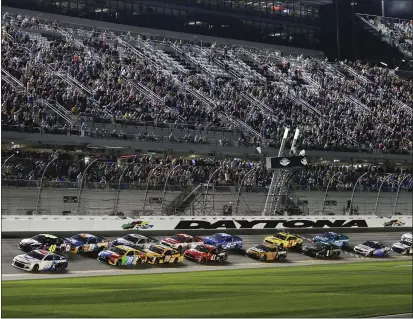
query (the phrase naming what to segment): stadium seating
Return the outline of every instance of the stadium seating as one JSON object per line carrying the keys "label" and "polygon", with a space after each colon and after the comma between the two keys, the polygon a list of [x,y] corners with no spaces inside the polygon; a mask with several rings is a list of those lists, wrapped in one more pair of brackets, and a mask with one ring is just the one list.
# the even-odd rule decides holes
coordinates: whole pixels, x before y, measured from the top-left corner
{"label": "stadium seating", "polygon": [[[272,172],[266,169],[264,162],[235,159],[227,159],[170,157],[162,158],[151,156],[121,160],[115,157],[107,157],[102,156],[88,169],[85,185],[91,185],[95,188],[106,188],[117,189],[121,175],[122,188],[145,189],[149,180],[151,188],[163,189],[167,177],[168,185],[183,186],[189,186],[207,183],[212,173],[218,168],[223,169],[211,178],[211,183],[220,186],[238,186],[249,171],[254,170],[253,174],[249,174],[245,180],[243,186],[252,187],[265,187],[270,184]],[[7,186],[38,186],[47,163],[57,156],[57,160],[49,166],[45,174],[44,179],[49,187],[78,188],[89,162],[83,157],[64,152],[58,152],[22,151],[2,151],[2,162],[11,155],[15,155],[4,165],[2,173],[2,185]],[[310,165],[304,170],[300,170],[293,175],[290,182],[291,189],[298,190],[324,190],[334,174],[338,173],[332,181],[330,187],[340,190],[352,190],[356,181],[363,174],[368,173],[358,183],[366,191],[376,191],[384,180],[383,189],[396,190],[399,186],[399,182],[406,177],[401,187],[402,190],[408,190],[413,188],[413,177],[406,176],[413,171],[399,168],[389,169],[377,168],[370,165],[335,165],[318,163]]]}
{"label": "stadium seating", "polygon": [[[411,123],[413,112],[413,81],[400,79],[389,70],[369,66],[360,62],[327,62],[308,57],[285,57],[279,52],[231,47],[221,47],[215,43],[207,47],[175,40],[158,41],[133,34],[116,34],[110,31],[100,32],[60,25],[56,22],[21,16],[13,17],[5,13],[3,17],[2,42],[2,94],[3,104],[2,129],[45,133],[87,135],[103,138],[141,139],[155,141],[161,137],[151,134],[138,133],[135,127],[151,125],[177,128],[190,127],[198,131],[195,137],[171,134],[167,138],[172,142],[188,141],[205,144],[209,142],[206,131],[217,130],[229,132],[221,141],[222,145],[276,147],[285,127],[300,128],[302,133],[299,143],[299,148],[322,150],[357,150],[408,153],[413,151]],[[112,123],[121,123],[126,126],[121,132],[110,129]],[[98,123],[107,123],[104,129]],[[240,133],[236,135],[231,133],[235,130]]]}

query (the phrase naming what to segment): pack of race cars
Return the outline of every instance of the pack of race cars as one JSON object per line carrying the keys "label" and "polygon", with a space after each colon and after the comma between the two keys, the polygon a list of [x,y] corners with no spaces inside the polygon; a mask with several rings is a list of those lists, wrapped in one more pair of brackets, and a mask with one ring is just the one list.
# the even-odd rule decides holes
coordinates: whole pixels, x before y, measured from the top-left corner
{"label": "pack of race cars", "polygon": [[[339,257],[343,249],[349,249],[349,236],[332,232],[327,232],[313,237],[310,245],[304,245],[304,238],[297,235],[285,232],[279,232],[273,235],[265,237],[262,243],[243,251],[243,240],[238,236],[222,233],[203,238],[181,233],[176,235],[158,240],[152,237],[134,233],[110,241],[106,238],[84,233],[75,235],[69,238],[64,238],[48,234],[39,234],[31,238],[22,240],[19,244],[18,248],[27,254],[17,256],[13,259],[12,266],[27,271],[64,271],[68,266],[68,253],[80,254],[94,251],[98,254],[97,261],[118,267],[145,264],[179,264],[185,259],[200,263],[214,262],[219,263],[226,261],[230,250],[237,250],[244,253],[248,257],[262,261],[280,261],[287,258],[287,249],[294,250],[315,258],[335,258]],[[392,251],[404,255],[413,254],[412,233],[407,233],[402,236],[400,241],[390,247],[377,241],[368,241],[354,246],[353,253],[369,257],[385,257]]]}

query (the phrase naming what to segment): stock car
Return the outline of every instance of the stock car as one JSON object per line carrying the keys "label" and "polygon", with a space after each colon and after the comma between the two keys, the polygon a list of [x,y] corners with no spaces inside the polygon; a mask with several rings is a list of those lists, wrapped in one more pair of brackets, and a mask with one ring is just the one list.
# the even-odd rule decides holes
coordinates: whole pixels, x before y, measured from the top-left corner
{"label": "stock car", "polygon": [[66,239],[71,243],[71,252],[76,253],[101,251],[108,248],[109,244],[108,240],[106,238],[85,233],[81,233]]}
{"label": "stock car", "polygon": [[313,243],[321,242],[326,243],[332,244],[339,247],[348,247],[349,239],[349,237],[345,235],[336,233],[334,232],[328,232],[318,235],[316,235],[313,239]]}
{"label": "stock car", "polygon": [[195,261],[200,263],[213,262],[222,262],[226,261],[228,257],[228,253],[224,250],[220,250],[216,247],[211,245],[204,244],[200,244],[193,248],[189,249],[185,251],[184,256],[187,260]]}
{"label": "stock car", "polygon": [[401,238],[401,241],[405,241],[411,244],[412,244],[412,233],[405,233],[407,234],[403,234]]}
{"label": "stock car", "polygon": [[174,249],[176,249],[180,251],[184,251],[187,249],[193,248],[200,244],[204,241],[203,239],[198,237],[180,233],[170,237],[162,239],[160,243],[163,245],[168,246]]}
{"label": "stock car", "polygon": [[403,235],[402,234],[400,242],[398,242],[392,245],[392,251],[405,255],[408,254],[413,254],[412,238],[412,234],[411,233],[407,233]]}
{"label": "stock car", "polygon": [[143,250],[146,254],[147,258],[147,263],[152,264],[153,264],[176,263],[174,264],[180,263],[183,261],[184,257],[180,252],[170,247],[157,244],[159,245],[152,245],[147,249]]}
{"label": "stock car", "polygon": [[376,241],[367,241],[363,243],[355,246],[354,248],[354,252],[358,254],[360,254],[367,257],[373,256],[378,257],[384,257],[390,253],[391,251],[390,247],[384,244],[380,243]]}
{"label": "stock car", "polygon": [[70,251],[70,246],[71,248],[70,242],[63,238],[48,234],[39,234],[31,238],[21,240],[18,247],[21,250],[26,253],[37,249],[42,249],[61,254],[65,254]]}
{"label": "stock car", "polygon": [[303,241],[299,236],[285,232],[279,232],[274,235],[265,237],[263,244],[270,247],[275,246],[282,246],[285,248],[294,248],[299,249],[302,247]]}
{"label": "stock car", "polygon": [[210,245],[220,248],[228,250],[229,249],[238,249],[242,248],[243,244],[243,242],[241,238],[240,237],[224,233],[217,233],[213,235],[208,237],[204,238],[204,243]]}
{"label": "stock car", "polygon": [[67,257],[51,252],[47,250],[40,250],[36,249],[38,250],[33,250],[29,253],[16,256],[13,260],[12,265],[13,266],[19,269],[31,272],[44,271],[62,271],[66,269],[68,265]]}
{"label": "stock car", "polygon": [[400,220],[394,219],[396,220],[391,220],[384,223],[384,226],[387,227],[397,227],[402,226],[406,223],[401,220]]}
{"label": "stock car", "polygon": [[332,244],[328,243],[321,242],[317,242],[311,245],[305,246],[302,249],[302,254],[312,257],[321,258],[335,258],[339,257],[341,252],[340,248]]}
{"label": "stock car", "polygon": [[132,248],[128,246],[118,245],[120,246],[114,246],[107,250],[101,251],[98,255],[97,260],[103,263],[120,267],[121,266],[130,266],[145,263],[147,259],[146,253],[142,250]]}
{"label": "stock car", "polygon": [[132,233],[116,239],[109,243],[109,247],[122,245],[137,249],[144,249],[149,247],[149,246],[158,242],[158,240],[152,237],[140,235],[141,234],[134,234]]}
{"label": "stock car", "polygon": [[246,255],[251,258],[256,259],[263,261],[269,261],[282,260],[287,258],[287,251],[281,246],[275,246],[271,247],[264,245],[261,244],[250,248],[246,250]]}

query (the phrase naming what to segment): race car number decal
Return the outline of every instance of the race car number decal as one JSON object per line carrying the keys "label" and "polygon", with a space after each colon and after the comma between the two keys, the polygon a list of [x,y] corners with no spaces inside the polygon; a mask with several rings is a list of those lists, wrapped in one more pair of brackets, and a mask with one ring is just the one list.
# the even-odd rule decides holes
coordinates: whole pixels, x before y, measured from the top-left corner
{"label": "race car number decal", "polygon": [[93,251],[95,247],[95,244],[89,244],[88,249],[88,251]]}
{"label": "race car number decal", "polygon": [[171,260],[171,256],[165,256],[165,262],[169,262]]}
{"label": "race car number decal", "polygon": [[49,247],[49,251],[51,252],[54,252],[56,249],[56,245],[52,245]]}
{"label": "race car number decal", "polygon": [[213,254],[211,257],[211,260],[215,260],[216,258],[215,254],[214,256]]}

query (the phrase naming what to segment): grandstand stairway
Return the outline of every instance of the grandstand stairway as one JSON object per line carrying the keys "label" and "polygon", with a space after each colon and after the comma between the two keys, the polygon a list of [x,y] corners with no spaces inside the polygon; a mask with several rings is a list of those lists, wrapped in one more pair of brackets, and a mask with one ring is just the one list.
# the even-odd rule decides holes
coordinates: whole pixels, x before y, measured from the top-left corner
{"label": "grandstand stairway", "polygon": [[163,213],[166,215],[185,215],[191,205],[199,195],[201,195],[204,185],[200,184],[196,186],[191,186],[189,187],[179,195],[165,208]]}

